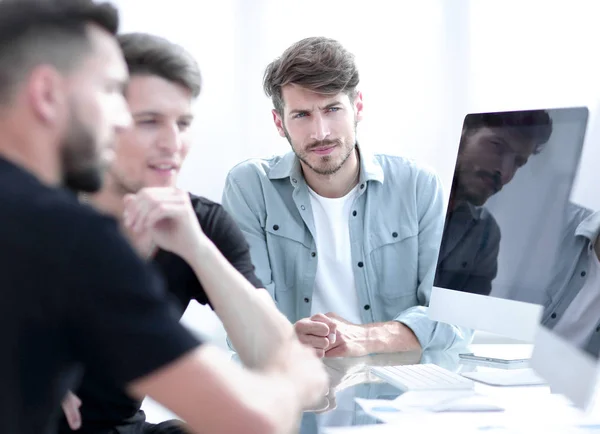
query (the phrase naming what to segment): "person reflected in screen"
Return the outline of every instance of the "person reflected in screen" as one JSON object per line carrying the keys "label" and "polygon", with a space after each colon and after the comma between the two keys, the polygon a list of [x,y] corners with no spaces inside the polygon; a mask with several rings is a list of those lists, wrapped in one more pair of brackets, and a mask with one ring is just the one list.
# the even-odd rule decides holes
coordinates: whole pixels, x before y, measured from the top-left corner
{"label": "person reflected in screen", "polygon": [[263,86],[273,105],[272,116],[279,135],[286,139],[292,150],[285,155],[267,159],[254,159],[240,163],[228,173],[222,199],[224,206],[236,220],[247,238],[258,278],[263,281],[279,308],[294,325],[300,340],[312,346],[321,357],[355,357],[369,354],[423,349],[429,347],[445,348],[468,339],[460,328],[430,320],[427,313],[443,225],[443,199],[441,183],[435,173],[403,157],[371,153],[357,142],[357,127],[363,116],[363,99],[359,87],[359,73],[352,54],[337,41],[323,37],[309,37],[295,43],[265,69]]}
{"label": "person reflected in screen", "polygon": [[555,263],[555,273],[548,288],[542,320],[542,324],[551,329],[562,338],[596,358],[600,356],[600,242],[600,213],[570,202],[567,207],[567,222],[560,245],[561,247]]}
{"label": "person reflected in screen", "polygon": [[[116,37],[119,21],[118,12],[112,5],[88,0],[4,0],[0,2],[0,187],[0,238],[3,248],[0,257],[0,287],[4,293],[0,309],[0,337],[7,351],[0,363],[0,433],[45,434],[55,433],[63,399],[68,390],[76,388],[83,372],[94,372],[138,400],[149,395],[186,420],[191,432],[291,432],[298,423],[304,408],[320,401],[328,383],[320,360],[295,338],[293,326],[283,316],[271,318],[270,327],[283,336],[268,365],[247,371],[230,362],[225,354],[191,334],[180,322],[159,275],[146,263],[124,238],[115,219],[80,203],[70,190],[94,193],[102,186],[104,167],[109,164],[116,137],[131,129],[132,118],[123,94],[129,75]],[[185,227],[176,219],[149,215],[137,206],[150,203],[132,197],[128,215],[142,231],[153,231],[153,239],[161,249],[172,249],[181,240],[198,241],[185,258],[201,258],[204,279],[227,286],[246,281],[217,250],[198,225]],[[246,309],[260,311],[262,305],[272,304],[270,297],[248,290]]]}
{"label": "person reflected in screen", "polygon": [[470,114],[466,116],[461,137],[442,241],[440,248],[434,286],[489,296],[496,275],[501,231],[494,217],[484,206],[488,199],[502,190],[513,178],[518,170],[526,164],[531,156],[541,152],[552,134],[552,121],[547,111],[542,110]]}
{"label": "person reflected in screen", "polygon": [[[193,105],[201,92],[201,75],[197,63],[185,49],[161,37],[145,33],[119,34],[118,40],[131,76],[124,94],[133,118],[133,128],[119,135],[115,147],[115,156],[107,171],[103,188],[97,193],[83,196],[83,200],[103,212],[119,219],[123,232],[142,257],[152,262],[160,270],[175,301],[175,308],[180,316],[192,300],[212,306],[224,325],[244,364],[256,368],[265,367],[284,338],[279,332],[268,330],[269,324],[283,319],[273,302],[258,304],[259,309],[248,309],[249,304],[263,292],[268,297],[261,283],[255,275],[247,242],[234,221],[220,205],[205,198],[187,193],[176,186],[178,175],[191,147],[193,114]],[[147,422],[139,400],[132,399],[121,387],[105,381],[99,373],[87,370],[80,386],[63,404],[66,416],[62,421],[60,432],[66,433],[78,428],[81,433],[111,432],[115,430],[121,433],[184,433],[177,420],[154,424]],[[159,213],[164,207],[165,213],[190,233],[198,226],[232,266],[227,269],[228,274],[240,273],[235,278],[217,285],[206,276],[201,263],[203,256],[195,254],[203,249],[196,238],[175,238],[175,232],[164,234],[136,230],[125,217],[128,201],[138,202],[147,207],[146,214]],[[168,249],[158,248],[155,237],[168,239]]]}

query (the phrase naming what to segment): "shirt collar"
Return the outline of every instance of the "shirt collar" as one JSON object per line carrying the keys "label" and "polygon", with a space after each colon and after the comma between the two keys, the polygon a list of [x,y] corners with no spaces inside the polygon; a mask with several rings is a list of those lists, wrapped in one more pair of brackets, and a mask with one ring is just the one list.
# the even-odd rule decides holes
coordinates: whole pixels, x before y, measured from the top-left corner
{"label": "shirt collar", "polygon": [[597,239],[598,235],[600,232],[600,212],[594,212],[580,223],[577,227],[575,235],[578,236],[582,236],[593,242]]}
{"label": "shirt collar", "polygon": [[[289,178],[295,185],[299,179],[303,179],[302,170],[299,160],[293,152],[289,152],[282,157],[270,170],[268,175],[269,179],[282,179]],[[360,157],[360,183],[371,181],[384,182],[384,171],[376,156],[365,151],[357,146]]]}

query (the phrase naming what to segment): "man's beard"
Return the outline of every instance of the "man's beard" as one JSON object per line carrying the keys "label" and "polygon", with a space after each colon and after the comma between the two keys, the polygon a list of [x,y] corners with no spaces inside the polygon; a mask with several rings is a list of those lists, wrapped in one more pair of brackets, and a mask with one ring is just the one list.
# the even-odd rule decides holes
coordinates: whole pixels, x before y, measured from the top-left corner
{"label": "man's beard", "polygon": [[97,153],[97,140],[89,129],[85,127],[81,121],[75,116],[73,116],[69,130],[63,141],[62,152],[63,182],[64,186],[76,192],[95,193],[101,189],[103,182],[103,175],[106,164]]}
{"label": "man's beard", "polygon": [[[340,139],[314,141],[302,151],[297,151],[292,142],[291,137],[285,127],[284,128],[285,135],[291,147],[297,158],[313,171],[319,175],[329,176],[338,172],[344,165],[355,150],[357,143],[356,139],[352,145],[345,148],[345,143]],[[342,157],[341,161],[337,165],[325,167],[326,168],[317,167],[309,162],[307,155],[314,149],[326,146],[338,146],[347,151]],[[320,162],[327,162],[331,161],[331,155],[321,157]],[[356,131],[357,123],[355,123],[355,138],[356,136]]]}
{"label": "man's beard", "polygon": [[[502,184],[500,176],[483,170],[477,170],[471,169],[467,170],[457,167],[454,174],[453,190],[457,201],[465,201],[475,206],[483,206],[489,199],[492,196],[499,192],[502,188]],[[489,191],[485,191],[473,192],[469,185],[469,182],[477,182],[483,178],[487,178],[494,184]]]}

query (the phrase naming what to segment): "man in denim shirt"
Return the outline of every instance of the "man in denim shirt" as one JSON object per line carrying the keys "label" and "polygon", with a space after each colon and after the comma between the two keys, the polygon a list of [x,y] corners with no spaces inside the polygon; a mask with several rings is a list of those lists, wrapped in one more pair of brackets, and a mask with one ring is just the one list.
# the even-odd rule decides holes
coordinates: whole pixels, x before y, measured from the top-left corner
{"label": "man in denim shirt", "polygon": [[600,212],[594,212],[570,203],[567,211],[567,223],[561,243],[561,248],[555,264],[556,272],[549,286],[542,323],[553,330],[561,337],[596,357],[600,354],[600,244],[598,237],[600,230]]}
{"label": "man in denim shirt", "polygon": [[526,163],[531,155],[540,153],[552,134],[552,122],[546,110],[523,111],[470,114],[466,117],[460,143],[453,185],[450,197],[447,218],[442,241],[434,286],[485,295],[490,295],[493,280],[496,276],[501,231],[494,217],[483,205],[513,179],[518,169]]}
{"label": "man in denim shirt", "polygon": [[228,175],[223,195],[223,205],[236,220],[248,240],[257,275],[265,284],[281,311],[293,322],[301,341],[314,347],[320,356],[334,357],[430,348],[442,349],[465,342],[471,336],[469,331],[429,320],[427,312],[444,222],[443,194],[440,182],[434,174],[403,158],[370,154],[356,143],[356,127],[362,116],[362,95],[357,90],[359,75],[352,56],[337,41],[313,36],[297,42],[266,68],[264,90],[274,103],[273,118],[279,134],[287,139],[293,151],[281,157],[246,161],[236,166]]}

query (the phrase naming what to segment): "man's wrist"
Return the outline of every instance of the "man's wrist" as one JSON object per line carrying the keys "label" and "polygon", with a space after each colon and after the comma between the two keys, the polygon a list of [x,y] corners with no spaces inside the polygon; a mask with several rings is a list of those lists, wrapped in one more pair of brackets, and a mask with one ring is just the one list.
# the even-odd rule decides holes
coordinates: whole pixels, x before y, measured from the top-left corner
{"label": "man's wrist", "polygon": [[195,230],[190,238],[178,254],[194,269],[204,263],[203,259],[211,254],[212,250],[216,248],[210,239],[199,229]]}
{"label": "man's wrist", "polygon": [[407,351],[420,349],[420,345],[418,340],[412,330],[404,324],[398,321],[388,321],[388,322],[364,325],[366,333],[366,337],[364,346],[368,354]]}

